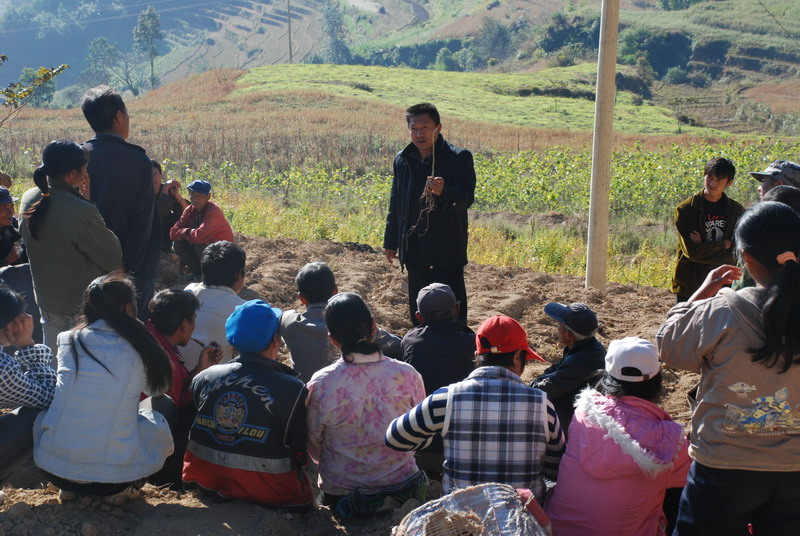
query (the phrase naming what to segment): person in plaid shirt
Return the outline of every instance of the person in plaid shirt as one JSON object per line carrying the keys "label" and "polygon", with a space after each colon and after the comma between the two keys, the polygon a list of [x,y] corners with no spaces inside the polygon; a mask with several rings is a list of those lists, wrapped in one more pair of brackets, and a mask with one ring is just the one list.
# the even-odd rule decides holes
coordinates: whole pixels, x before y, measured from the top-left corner
{"label": "person in plaid shirt", "polygon": [[545,489],[544,476],[555,480],[565,445],[564,437],[554,408],[544,392],[526,385],[521,378],[527,360],[543,359],[529,347],[524,329],[512,318],[499,315],[485,320],[476,332],[477,368],[464,380],[439,389],[405,414],[393,420],[386,431],[385,445],[396,450],[415,450],[426,447],[436,433],[441,434],[444,443],[443,490],[447,494],[455,489],[488,482],[497,482],[532,490],[539,501],[543,500]]}
{"label": "person in plaid shirt", "polygon": [[[0,417],[0,485],[12,474],[16,467],[30,456],[33,445],[32,426],[39,409],[48,407],[53,398],[56,382],[56,373],[50,365],[52,357],[50,348],[42,344],[35,344],[32,338],[33,318],[25,312],[25,302],[17,293],[5,286],[0,286],[0,409],[19,408]],[[4,347],[13,346],[18,349],[14,355],[6,354]]]}

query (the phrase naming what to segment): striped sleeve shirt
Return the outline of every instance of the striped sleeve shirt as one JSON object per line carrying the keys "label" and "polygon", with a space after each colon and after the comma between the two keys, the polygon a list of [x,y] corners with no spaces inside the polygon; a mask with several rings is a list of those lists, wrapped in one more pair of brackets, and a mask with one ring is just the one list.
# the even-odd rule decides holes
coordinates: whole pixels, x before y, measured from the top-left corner
{"label": "striped sleeve shirt", "polygon": [[52,357],[51,349],[41,343],[18,350],[14,356],[7,354],[0,346],[0,408],[15,408],[21,406],[37,408],[47,408],[50,404],[54,394],[56,383],[56,372],[50,365]]}
{"label": "striped sleeve shirt", "polygon": [[[433,435],[441,433],[446,441],[445,453],[459,453],[456,458],[445,462],[445,474],[450,467],[454,483],[459,483],[458,473],[472,475],[466,479],[477,483],[499,478],[497,467],[503,464],[497,460],[481,459],[490,452],[524,452],[534,458],[520,463],[521,467],[508,467],[499,471],[511,480],[516,474],[535,467],[550,479],[556,480],[560,460],[565,448],[565,441],[555,409],[544,393],[538,390],[534,399],[539,401],[532,406],[521,404],[519,400],[533,400],[526,393],[530,388],[521,384],[519,377],[499,367],[482,367],[471,374],[467,380],[439,389],[405,414],[393,420],[386,431],[385,445],[397,450],[418,450],[425,447]],[[487,413],[486,399],[492,399],[507,410]],[[460,396],[460,410],[453,407],[454,389],[467,389]],[[454,432],[452,421],[457,418],[462,424],[474,419],[476,426],[461,427]],[[471,387],[468,382],[472,382],[476,392],[473,404],[469,401]],[[544,420],[548,421],[539,427],[531,423],[539,419]],[[506,428],[508,433],[497,433]],[[469,468],[465,472],[458,468]]]}

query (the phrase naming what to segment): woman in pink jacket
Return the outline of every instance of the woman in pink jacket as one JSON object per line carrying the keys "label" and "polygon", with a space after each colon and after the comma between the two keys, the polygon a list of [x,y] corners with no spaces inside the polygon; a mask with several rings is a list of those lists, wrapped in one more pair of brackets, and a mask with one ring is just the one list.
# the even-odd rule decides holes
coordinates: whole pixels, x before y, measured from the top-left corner
{"label": "woman in pink jacket", "polygon": [[655,403],[661,392],[661,375],[657,351],[652,343],[639,338],[630,337],[610,342],[606,358],[606,371],[598,387],[600,391],[585,389],[577,398],[575,416],[569,428],[569,443],[560,464],[557,484],[545,505],[545,511],[551,520],[554,534],[561,536],[605,536],[656,536],[665,534],[667,523],[662,507],[667,488],[683,488],[691,461],[688,455],[688,444],[682,427]]}

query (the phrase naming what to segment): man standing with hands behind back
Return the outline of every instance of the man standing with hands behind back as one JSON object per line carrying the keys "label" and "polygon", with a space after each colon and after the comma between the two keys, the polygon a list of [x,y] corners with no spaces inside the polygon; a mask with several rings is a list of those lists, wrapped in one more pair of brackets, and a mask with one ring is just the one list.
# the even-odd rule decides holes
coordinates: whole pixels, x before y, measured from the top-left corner
{"label": "man standing with hands behind back", "polygon": [[413,325],[418,325],[416,299],[420,289],[434,282],[450,285],[460,305],[459,321],[466,325],[467,311],[467,299],[464,278],[464,267],[467,263],[468,221],[467,210],[473,202],[476,179],[472,154],[445,141],[441,134],[442,127],[438,111],[432,103],[421,103],[406,109],[406,119],[412,143],[396,155],[393,165],[394,174],[383,244],[387,261],[391,263],[396,257],[408,271],[409,315]]}

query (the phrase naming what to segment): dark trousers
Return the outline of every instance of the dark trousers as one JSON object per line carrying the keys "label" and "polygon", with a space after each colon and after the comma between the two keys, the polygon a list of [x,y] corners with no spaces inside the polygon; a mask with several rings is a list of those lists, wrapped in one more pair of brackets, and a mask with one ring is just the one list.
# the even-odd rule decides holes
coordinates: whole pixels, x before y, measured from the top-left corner
{"label": "dark trousers", "polygon": [[693,461],[680,501],[677,524],[672,536],[749,536],[748,524],[752,522],[753,536],[793,536],[800,533],[800,472],[769,472],[711,468]]}
{"label": "dark trousers", "polygon": [[201,276],[201,259],[203,251],[208,244],[191,244],[185,240],[181,240],[173,242],[173,250],[194,276]]}
{"label": "dark trousers", "polygon": [[148,305],[154,294],[155,279],[153,278],[146,279],[134,278],[137,294],[137,300],[138,318],[144,322],[149,316]]}
{"label": "dark trousers", "polygon": [[40,410],[25,407],[19,408],[0,417],[0,488],[16,469],[31,456],[33,448],[33,423]]}
{"label": "dark trousers", "polygon": [[439,283],[449,285],[460,305],[459,315],[457,319],[461,324],[466,325],[467,317],[467,297],[464,278],[464,271],[463,267],[453,270],[448,271],[425,268],[415,268],[407,267],[408,275],[408,300],[410,317],[413,325],[417,327],[420,323],[416,318],[417,305],[416,302],[419,291],[426,286],[432,283]]}

